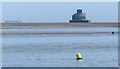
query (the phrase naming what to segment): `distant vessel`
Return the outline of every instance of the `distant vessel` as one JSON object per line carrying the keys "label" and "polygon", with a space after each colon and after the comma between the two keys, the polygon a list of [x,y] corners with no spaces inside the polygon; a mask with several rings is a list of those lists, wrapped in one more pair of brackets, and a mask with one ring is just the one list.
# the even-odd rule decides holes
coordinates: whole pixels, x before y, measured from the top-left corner
{"label": "distant vessel", "polygon": [[18,20],[5,20],[5,23],[22,23],[21,19],[19,18],[16,19]]}
{"label": "distant vessel", "polygon": [[13,20],[5,20],[5,23],[21,23],[23,21]]}
{"label": "distant vessel", "polygon": [[84,22],[90,22],[90,20],[86,20],[86,14],[84,13],[82,13],[82,9],[78,9],[77,11],[78,12],[72,15],[72,20],[68,21],[71,23],[72,22],[81,22],[79,23]]}

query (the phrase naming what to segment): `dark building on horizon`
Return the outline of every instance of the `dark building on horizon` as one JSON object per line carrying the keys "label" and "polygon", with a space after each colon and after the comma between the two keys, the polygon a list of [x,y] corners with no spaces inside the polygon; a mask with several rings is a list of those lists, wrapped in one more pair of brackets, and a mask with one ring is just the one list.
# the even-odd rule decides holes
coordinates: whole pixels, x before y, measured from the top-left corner
{"label": "dark building on horizon", "polygon": [[22,23],[22,22],[20,18],[15,19],[17,20],[5,20],[5,23]]}
{"label": "dark building on horizon", "polygon": [[22,23],[22,21],[18,20],[5,20],[5,23]]}
{"label": "dark building on horizon", "polygon": [[81,22],[79,23],[84,22],[90,22],[90,20],[86,20],[86,14],[84,13],[82,13],[82,9],[78,9],[77,11],[78,12],[72,15],[72,20],[69,21],[70,23],[75,22]]}

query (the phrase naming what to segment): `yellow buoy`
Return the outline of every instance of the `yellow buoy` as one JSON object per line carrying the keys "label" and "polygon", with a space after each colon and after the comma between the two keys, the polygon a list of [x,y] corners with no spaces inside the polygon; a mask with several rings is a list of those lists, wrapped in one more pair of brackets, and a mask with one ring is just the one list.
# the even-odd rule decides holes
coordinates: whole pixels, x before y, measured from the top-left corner
{"label": "yellow buoy", "polygon": [[77,59],[82,59],[82,57],[80,53],[77,53],[76,55]]}

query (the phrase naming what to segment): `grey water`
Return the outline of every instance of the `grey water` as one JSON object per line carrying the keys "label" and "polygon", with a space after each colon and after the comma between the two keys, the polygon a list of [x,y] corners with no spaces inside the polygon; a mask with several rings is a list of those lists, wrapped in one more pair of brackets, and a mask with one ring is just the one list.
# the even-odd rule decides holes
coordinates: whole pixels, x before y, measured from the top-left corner
{"label": "grey water", "polygon": [[[95,27],[97,28],[91,28],[67,29],[57,29],[53,30],[37,29],[3,29],[2,44],[3,54],[2,58],[3,56],[2,62],[3,60],[3,67],[118,67],[118,37],[117,28],[113,27],[107,28],[99,28]],[[77,60],[76,57],[76,53],[81,53],[82,57],[82,60]],[[110,33],[115,30],[115,34]],[[71,32],[73,33],[75,34],[71,34]],[[53,34],[56,33],[57,31],[57,34]],[[34,33],[39,33],[37,34]],[[50,34],[47,33],[52,33]]]}

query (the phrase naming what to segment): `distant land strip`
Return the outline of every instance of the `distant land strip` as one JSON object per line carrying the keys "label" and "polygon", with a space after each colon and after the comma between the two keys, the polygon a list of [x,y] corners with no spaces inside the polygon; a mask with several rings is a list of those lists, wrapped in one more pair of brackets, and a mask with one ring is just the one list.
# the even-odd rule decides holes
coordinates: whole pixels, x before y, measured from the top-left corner
{"label": "distant land strip", "polygon": [[10,29],[8,28],[6,27],[8,26],[48,26],[52,27],[50,26],[59,27],[118,27],[118,23],[116,22],[103,22],[105,23],[101,22],[94,22],[90,23],[0,23],[0,26],[4,27],[5,25],[5,28],[0,28],[1,29]]}

